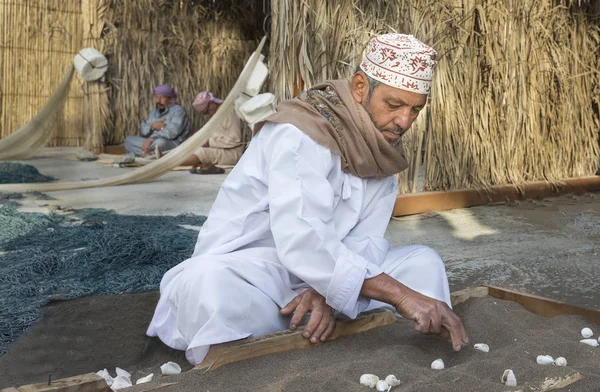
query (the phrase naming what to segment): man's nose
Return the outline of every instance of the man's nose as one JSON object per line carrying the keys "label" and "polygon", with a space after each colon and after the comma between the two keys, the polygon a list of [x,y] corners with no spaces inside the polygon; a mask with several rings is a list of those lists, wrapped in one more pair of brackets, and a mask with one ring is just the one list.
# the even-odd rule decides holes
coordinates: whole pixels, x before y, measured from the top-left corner
{"label": "man's nose", "polygon": [[403,129],[403,130],[407,130],[411,125],[414,120],[414,119],[411,115],[410,108],[407,109],[409,110],[403,110],[401,111],[394,117],[393,122],[395,125]]}

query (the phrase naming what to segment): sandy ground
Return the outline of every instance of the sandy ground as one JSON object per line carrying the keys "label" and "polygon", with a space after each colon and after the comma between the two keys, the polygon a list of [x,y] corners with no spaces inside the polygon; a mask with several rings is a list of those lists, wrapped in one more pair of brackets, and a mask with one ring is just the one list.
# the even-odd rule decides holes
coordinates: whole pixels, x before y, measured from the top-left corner
{"label": "sandy ground", "polygon": [[[473,299],[457,306],[456,311],[465,321],[472,343],[487,343],[490,347],[490,353],[482,353],[468,346],[456,354],[448,342],[433,336],[420,335],[414,331],[413,323],[402,319],[395,324],[379,328],[312,348],[256,358],[227,365],[207,373],[192,371],[176,376],[160,376],[159,366],[166,361],[174,361],[189,368],[181,352],[173,351],[143,335],[157,297],[153,292],[115,297],[94,297],[53,304],[45,309],[47,317],[16,345],[14,350],[0,359],[2,374],[1,387],[45,380],[50,373],[54,379],[98,370],[107,367],[114,376],[114,367],[118,366],[130,372],[134,380],[153,372],[156,379],[150,384],[141,385],[126,390],[138,392],[167,383],[177,383],[159,389],[164,392],[199,391],[368,391],[357,382],[362,373],[372,373],[384,378],[388,374],[395,374],[402,382],[397,391],[461,392],[466,391],[503,391],[520,389],[504,387],[499,380],[505,369],[513,369],[521,388],[528,391],[537,389],[548,377],[562,377],[577,371],[585,377],[572,387],[571,391],[597,391],[600,384],[600,349],[580,344],[580,329],[586,326],[593,329],[597,338],[600,327],[580,316],[562,316],[550,319],[533,315],[516,303],[489,298]],[[568,362],[568,367],[541,366],[536,363],[536,355],[564,356]],[[444,359],[447,368],[436,372],[430,368],[431,362],[438,358]]]}

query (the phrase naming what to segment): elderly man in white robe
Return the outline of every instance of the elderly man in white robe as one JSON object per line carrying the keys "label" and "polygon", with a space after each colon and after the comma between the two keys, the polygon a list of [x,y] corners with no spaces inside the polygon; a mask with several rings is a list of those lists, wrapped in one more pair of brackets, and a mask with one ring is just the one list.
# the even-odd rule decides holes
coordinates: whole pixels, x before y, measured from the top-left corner
{"label": "elderly man in white robe", "polygon": [[310,313],[303,335],[313,343],[326,340],[334,331],[336,315],[355,317],[361,312],[382,307],[394,309],[400,316],[413,320],[418,331],[450,339],[456,351],[469,341],[462,321],[451,309],[448,283],[443,262],[435,251],[425,246],[390,247],[384,236],[397,195],[395,174],[407,168],[401,139],[426,103],[436,62],[436,52],[410,35],[388,34],[374,38],[360,67],[350,80],[333,80],[316,86],[292,100],[282,102],[253,139],[246,152],[224,182],[199,236],[192,257],[168,271],[161,281],[161,295],[147,334],[158,337],[170,347],[186,351],[186,357],[193,364],[200,364],[211,345],[298,327],[304,316]]}

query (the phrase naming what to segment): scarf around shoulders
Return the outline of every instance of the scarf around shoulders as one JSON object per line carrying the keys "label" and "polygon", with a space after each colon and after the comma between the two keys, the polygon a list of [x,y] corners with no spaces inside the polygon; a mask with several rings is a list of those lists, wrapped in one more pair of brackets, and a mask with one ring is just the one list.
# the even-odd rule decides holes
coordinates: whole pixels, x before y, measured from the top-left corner
{"label": "scarf around shoulders", "polygon": [[[346,172],[362,178],[381,178],[390,176],[405,170],[408,166],[403,147],[401,141],[394,146],[390,145],[372,122],[368,113],[352,96],[350,88],[350,79],[327,81],[313,87],[307,91],[302,92],[298,97],[281,102],[276,108],[277,112],[266,118],[264,122],[287,123],[292,124],[316,142],[340,156],[342,170]],[[259,124],[258,129],[263,126]]]}

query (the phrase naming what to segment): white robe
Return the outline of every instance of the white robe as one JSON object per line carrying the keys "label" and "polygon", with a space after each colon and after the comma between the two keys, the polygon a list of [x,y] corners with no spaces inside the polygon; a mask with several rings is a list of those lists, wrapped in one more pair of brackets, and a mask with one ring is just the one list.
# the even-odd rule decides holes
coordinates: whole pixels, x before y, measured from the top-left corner
{"label": "white robe", "polygon": [[435,251],[423,246],[391,248],[384,235],[397,196],[397,185],[394,176],[382,179],[364,179],[342,172],[339,156],[318,144],[292,125],[267,123],[254,139],[240,161],[224,182],[200,234],[192,257],[169,270],[162,279],[160,287],[161,296],[147,334],[158,337],[170,347],[186,351],[187,358],[193,364],[199,364],[204,358],[210,345],[278,331],[288,327],[289,319],[279,315],[279,311],[300,292],[310,286],[324,296],[328,304],[337,311],[351,318],[361,312],[386,305],[359,295],[364,280],[386,273],[422,294],[450,303],[449,291],[444,265]]}

